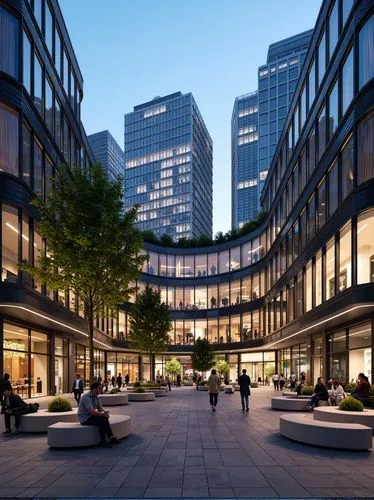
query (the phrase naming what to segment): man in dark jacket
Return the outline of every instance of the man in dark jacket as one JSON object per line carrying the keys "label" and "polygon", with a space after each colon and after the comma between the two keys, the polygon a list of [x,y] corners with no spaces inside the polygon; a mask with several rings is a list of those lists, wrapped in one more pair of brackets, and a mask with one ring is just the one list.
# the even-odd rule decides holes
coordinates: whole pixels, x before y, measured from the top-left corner
{"label": "man in dark jacket", "polygon": [[122,385],[122,377],[120,372],[118,376],[117,375],[116,381],[118,389],[121,389]]}
{"label": "man in dark jacket", "polygon": [[22,410],[28,406],[22,399],[19,395],[13,394],[12,388],[6,388],[3,392],[3,400],[1,404],[1,413],[4,414],[5,427],[5,431],[3,434],[7,435],[11,434],[11,415],[14,415],[15,419],[15,430],[13,434],[16,435],[19,433],[20,420],[22,414]]}
{"label": "man in dark jacket", "polygon": [[319,401],[328,401],[329,397],[327,389],[324,383],[324,381],[323,377],[318,377],[316,386],[309,405],[309,406],[306,408],[310,410],[318,406]]}
{"label": "man in dark jacket", "polygon": [[80,374],[76,374],[76,379],[74,380],[72,388],[72,392],[76,401],[78,406],[79,406],[80,399],[84,389],[82,379],[80,378]]}
{"label": "man in dark jacket", "polygon": [[10,381],[10,377],[8,373],[5,373],[3,377],[3,378],[0,379],[0,403],[1,403],[3,396],[3,394],[4,390],[9,389],[7,390],[12,390],[11,382]]}
{"label": "man in dark jacket", "polygon": [[242,369],[242,374],[239,378],[238,382],[239,382],[242,407],[242,412],[246,411],[247,412],[249,411],[249,407],[248,400],[250,393],[250,385],[251,383],[250,378],[246,373],[246,369]]}

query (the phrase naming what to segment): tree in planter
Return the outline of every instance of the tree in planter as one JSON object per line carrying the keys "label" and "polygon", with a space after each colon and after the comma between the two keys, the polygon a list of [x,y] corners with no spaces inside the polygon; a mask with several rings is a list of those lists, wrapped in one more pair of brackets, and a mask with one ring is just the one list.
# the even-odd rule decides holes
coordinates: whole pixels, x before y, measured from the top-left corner
{"label": "tree in planter", "polygon": [[174,381],[176,376],[181,373],[181,363],[175,358],[171,359],[165,363],[165,370],[168,374],[172,375]]}
{"label": "tree in planter", "polygon": [[145,289],[137,295],[136,301],[132,306],[129,314],[130,326],[130,334],[129,338],[131,346],[142,354],[148,354],[150,358],[151,377],[153,377],[153,355],[167,350],[169,339],[169,333],[172,327],[172,323],[168,307],[165,303],[161,301],[161,293],[151,288],[147,285]]}
{"label": "tree in planter", "polygon": [[225,379],[230,370],[230,366],[228,362],[222,359],[216,360],[215,367],[218,373],[221,378]]}
{"label": "tree in planter", "polygon": [[215,362],[214,358],[214,354],[209,343],[207,339],[202,339],[199,337],[196,341],[193,351],[191,355],[191,359],[192,369],[195,371],[203,372],[207,371],[214,366]]}
{"label": "tree in planter", "polygon": [[103,315],[103,311],[117,311],[117,305],[127,300],[132,290],[130,283],[136,279],[140,272],[146,256],[139,254],[143,244],[140,234],[133,225],[137,212],[136,207],[123,214],[123,180],[119,177],[114,183],[109,181],[102,166],[98,162],[86,172],[79,167],[72,168],[61,166],[55,179],[51,180],[51,190],[45,201],[38,198],[32,201],[37,207],[41,235],[46,239],[48,246],[47,255],[35,256],[34,267],[21,263],[20,268],[28,272],[36,280],[47,286],[50,290],[74,293],[86,319],[89,342],[90,372],[90,383],[94,378],[94,319],[97,314]]}

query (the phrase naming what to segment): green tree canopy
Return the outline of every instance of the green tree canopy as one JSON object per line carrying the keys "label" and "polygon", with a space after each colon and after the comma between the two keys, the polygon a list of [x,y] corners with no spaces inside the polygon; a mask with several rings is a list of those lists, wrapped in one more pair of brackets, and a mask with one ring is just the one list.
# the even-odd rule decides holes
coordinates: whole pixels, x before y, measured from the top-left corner
{"label": "green tree canopy", "polygon": [[222,359],[218,359],[215,363],[215,368],[220,376],[220,377],[224,377],[227,373],[229,373],[230,366],[228,362]]}
{"label": "green tree canopy", "polygon": [[173,376],[173,379],[176,375],[180,374],[182,365],[181,364],[174,356],[173,358],[166,362],[165,365],[165,372]]}
{"label": "green tree canopy", "polygon": [[193,370],[202,372],[207,371],[213,367],[215,363],[214,354],[209,343],[207,339],[202,339],[199,337],[196,341],[193,351],[191,355],[191,361]]}
{"label": "green tree canopy", "polygon": [[71,168],[61,165],[55,179],[51,180],[51,190],[45,201],[38,198],[33,202],[37,207],[41,235],[46,239],[48,247],[47,255],[38,255],[34,268],[24,263],[20,267],[24,270],[28,271],[34,278],[52,290],[73,291],[79,299],[79,304],[85,314],[90,346],[90,380],[93,381],[94,373],[93,352],[94,319],[97,314],[105,315],[107,309],[117,315],[117,305],[126,301],[132,290],[130,284],[139,275],[145,256],[141,255],[142,241],[140,234],[133,226],[137,212],[136,207],[123,214],[123,182],[120,177],[113,183],[109,181],[102,167],[98,162],[86,172],[79,167]]}
{"label": "green tree canopy", "polygon": [[[172,327],[172,323],[168,307],[165,303],[161,301],[161,293],[151,288],[147,285],[145,289],[138,294],[135,302],[132,306],[130,312],[130,340],[131,346],[142,354],[149,354],[152,362],[152,355],[164,351],[167,349],[169,338],[169,333]],[[153,374],[153,368],[151,365],[151,374]]]}

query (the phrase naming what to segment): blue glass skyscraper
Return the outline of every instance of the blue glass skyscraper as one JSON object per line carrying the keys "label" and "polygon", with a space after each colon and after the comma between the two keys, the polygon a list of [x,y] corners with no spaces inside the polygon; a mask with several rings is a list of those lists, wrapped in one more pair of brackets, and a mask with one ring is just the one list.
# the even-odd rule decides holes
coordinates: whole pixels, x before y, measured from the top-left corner
{"label": "blue glass skyscraper", "polygon": [[120,175],[124,178],[124,153],[109,131],[105,130],[88,136],[88,140],[96,161],[102,162],[101,163],[108,176],[109,180],[113,181]]}
{"label": "blue glass skyscraper", "polygon": [[195,237],[212,234],[212,141],[193,97],[191,93],[184,94],[177,92],[164,97],[157,97],[151,101],[134,107],[134,111],[125,115],[125,167],[126,189],[125,205],[127,209],[138,203],[139,207],[137,226],[141,231],[151,230],[158,236],[167,233],[175,240],[184,237]]}
{"label": "blue glass skyscraper", "polygon": [[[255,218],[261,209],[260,204],[260,196],[284,121],[311,38],[313,29],[269,45],[267,63],[258,69],[258,91],[236,98],[232,118],[232,228],[239,228],[246,222]],[[243,115],[243,110],[252,109],[256,107],[256,112],[251,114]]]}
{"label": "blue glass skyscraper", "polygon": [[245,222],[254,218],[257,213],[258,187],[258,92],[256,91],[236,98],[232,116],[232,227],[240,228]]}

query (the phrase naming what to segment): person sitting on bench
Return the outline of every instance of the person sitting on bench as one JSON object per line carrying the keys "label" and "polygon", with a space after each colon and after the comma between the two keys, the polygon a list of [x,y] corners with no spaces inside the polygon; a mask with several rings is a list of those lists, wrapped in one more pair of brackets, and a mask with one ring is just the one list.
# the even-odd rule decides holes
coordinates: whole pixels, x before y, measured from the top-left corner
{"label": "person sitting on bench", "polygon": [[[90,391],[83,395],[80,400],[78,410],[78,417],[81,425],[89,425],[98,427],[100,435],[100,446],[111,446],[111,444],[117,444],[121,442],[118,439],[114,437],[109,421],[109,412],[104,410],[99,400],[98,396],[102,391],[102,385],[95,381],[90,387]],[[109,439],[109,443],[105,440],[107,435]]]}

